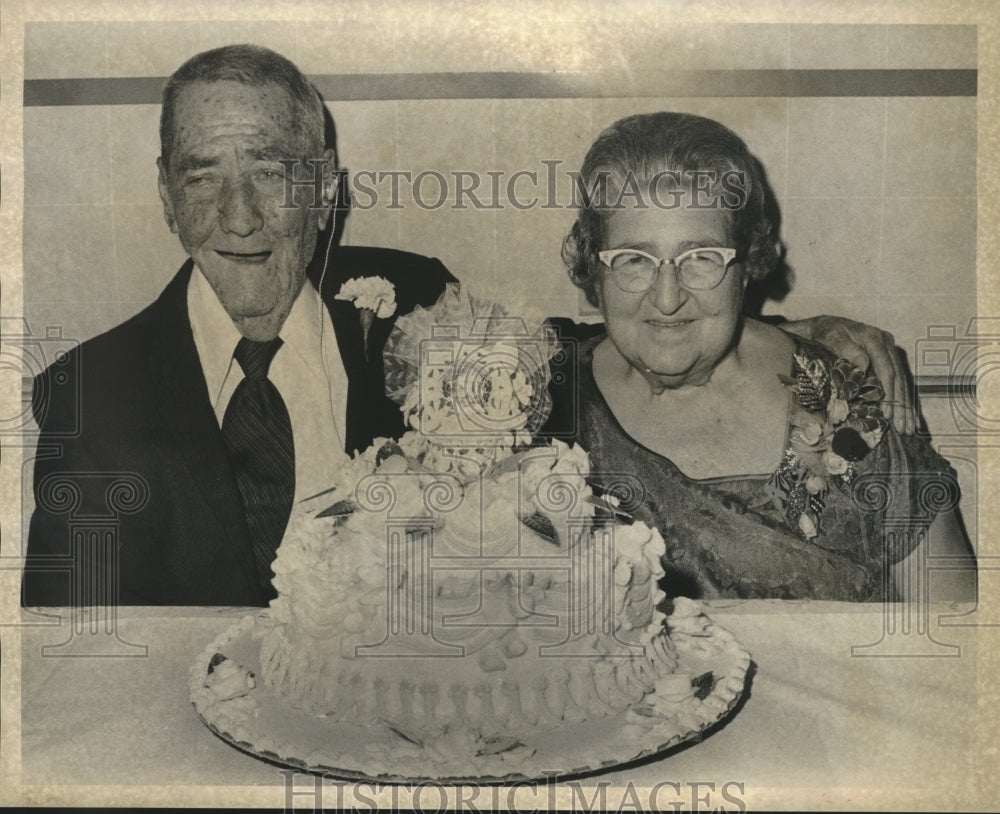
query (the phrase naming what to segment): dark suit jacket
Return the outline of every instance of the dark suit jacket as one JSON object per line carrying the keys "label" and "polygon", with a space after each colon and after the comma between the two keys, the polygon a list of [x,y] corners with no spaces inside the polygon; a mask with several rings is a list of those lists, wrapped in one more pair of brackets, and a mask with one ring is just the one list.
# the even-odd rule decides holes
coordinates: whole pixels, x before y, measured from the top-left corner
{"label": "dark suit jacket", "polygon": [[[188,261],[153,304],[125,323],[84,343],[35,379],[33,409],[41,430],[34,477],[36,507],[30,526],[22,599],[25,606],[81,604],[80,579],[90,580],[86,604],[258,605],[267,604],[254,575],[244,511],[204,380],[187,313],[186,289],[194,263]],[[404,429],[399,407],[383,394],[382,349],[395,318],[373,320],[365,359],[358,309],[352,303],[333,299],[344,281],[353,277],[381,275],[396,285],[397,315],[434,302],[453,278],[439,261],[395,250],[338,246],[320,293],[329,310],[349,380],[347,407],[347,451],[364,450],[376,436],[398,437]],[[91,572],[101,557],[118,556],[118,582],[107,584]],[[89,536],[88,555],[71,572],[72,549]]]}

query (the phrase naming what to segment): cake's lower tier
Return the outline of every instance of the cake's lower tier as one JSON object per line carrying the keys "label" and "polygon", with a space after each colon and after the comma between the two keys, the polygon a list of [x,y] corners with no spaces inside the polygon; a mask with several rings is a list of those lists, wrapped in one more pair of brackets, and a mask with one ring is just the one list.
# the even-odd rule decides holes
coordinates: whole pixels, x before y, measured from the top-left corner
{"label": "cake's lower tier", "polygon": [[321,648],[299,646],[286,639],[286,629],[280,626],[266,632],[261,649],[262,678],[268,686],[300,708],[347,723],[376,726],[389,724],[409,733],[429,733],[453,726],[474,727],[481,731],[509,731],[567,721],[581,721],[616,713],[641,700],[659,681],[675,673],[677,656],[670,638],[662,630],[641,645],[605,656],[597,649],[572,656],[550,654],[539,648],[535,653],[523,653],[500,664],[484,662],[475,656],[451,657],[404,656],[348,658],[321,652]]}

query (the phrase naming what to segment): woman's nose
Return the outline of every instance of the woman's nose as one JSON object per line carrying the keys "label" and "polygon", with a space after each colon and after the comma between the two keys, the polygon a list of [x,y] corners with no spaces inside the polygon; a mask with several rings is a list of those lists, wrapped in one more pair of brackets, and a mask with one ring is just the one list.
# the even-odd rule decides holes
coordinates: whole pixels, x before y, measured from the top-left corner
{"label": "woman's nose", "polygon": [[672,263],[663,259],[660,265],[655,279],[647,294],[658,310],[665,314],[673,314],[685,303],[689,293],[679,284],[677,267]]}
{"label": "woman's nose", "polygon": [[219,208],[220,224],[224,231],[246,237],[262,227],[263,221],[258,205],[256,193],[252,183],[249,179],[238,179],[224,184]]}

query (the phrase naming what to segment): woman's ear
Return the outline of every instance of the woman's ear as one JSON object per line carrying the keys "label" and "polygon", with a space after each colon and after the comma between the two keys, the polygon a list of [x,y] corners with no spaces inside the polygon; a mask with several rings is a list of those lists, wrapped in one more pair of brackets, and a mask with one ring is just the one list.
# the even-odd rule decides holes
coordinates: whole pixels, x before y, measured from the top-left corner
{"label": "woman's ear", "polygon": [[595,265],[591,285],[591,289],[595,306],[599,310],[603,313],[603,303],[601,279],[601,274],[599,265]]}

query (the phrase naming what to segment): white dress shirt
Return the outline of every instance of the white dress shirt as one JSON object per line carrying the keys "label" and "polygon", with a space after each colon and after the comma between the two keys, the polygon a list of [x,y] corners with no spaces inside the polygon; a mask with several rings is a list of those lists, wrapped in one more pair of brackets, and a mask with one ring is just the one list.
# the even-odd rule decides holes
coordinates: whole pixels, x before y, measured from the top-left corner
{"label": "white dress shirt", "polygon": [[[307,280],[279,334],[283,342],[271,362],[268,377],[282,396],[289,413],[294,443],[296,503],[332,486],[337,473],[349,457],[344,453],[348,380],[328,311],[315,288]],[[209,394],[220,428],[231,397],[245,373],[233,355],[241,335],[202,273],[195,267],[187,291],[187,305],[195,342]]]}

